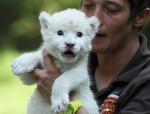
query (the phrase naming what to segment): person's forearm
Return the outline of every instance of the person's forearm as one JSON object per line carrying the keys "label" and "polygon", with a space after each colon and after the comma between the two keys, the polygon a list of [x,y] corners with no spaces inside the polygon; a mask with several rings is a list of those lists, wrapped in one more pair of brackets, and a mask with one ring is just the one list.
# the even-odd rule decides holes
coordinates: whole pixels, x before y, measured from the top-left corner
{"label": "person's forearm", "polygon": [[81,107],[81,109],[80,107],[76,113],[77,114],[89,114],[85,108],[83,107]]}

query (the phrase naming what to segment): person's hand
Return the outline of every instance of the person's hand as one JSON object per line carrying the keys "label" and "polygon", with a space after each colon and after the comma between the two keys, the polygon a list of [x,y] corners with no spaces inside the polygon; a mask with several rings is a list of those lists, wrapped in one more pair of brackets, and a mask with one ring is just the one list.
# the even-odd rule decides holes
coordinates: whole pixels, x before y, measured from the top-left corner
{"label": "person's hand", "polygon": [[81,107],[81,109],[80,107],[76,113],[77,114],[89,114],[85,108],[83,107]]}
{"label": "person's hand", "polygon": [[33,72],[34,77],[37,79],[37,88],[39,92],[45,100],[50,101],[51,91],[52,86],[55,80],[61,73],[59,70],[60,69],[57,69],[53,62],[52,58],[48,54],[46,50],[43,50],[43,57],[44,63],[46,67],[47,68],[43,69],[36,68]]}

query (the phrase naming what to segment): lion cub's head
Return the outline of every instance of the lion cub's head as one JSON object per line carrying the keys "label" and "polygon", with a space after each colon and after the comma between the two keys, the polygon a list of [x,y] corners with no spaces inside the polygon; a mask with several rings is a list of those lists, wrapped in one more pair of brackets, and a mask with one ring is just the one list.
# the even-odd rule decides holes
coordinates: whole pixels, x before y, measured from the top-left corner
{"label": "lion cub's head", "polygon": [[76,61],[83,56],[88,52],[91,50],[91,41],[92,39],[95,35],[98,30],[99,26],[99,22],[97,18],[93,16],[94,17],[86,17],[86,16],[82,11],[74,9],[68,9],[63,11],[55,13],[52,15],[49,14],[45,12],[41,12],[40,16],[39,16],[41,27],[41,33],[43,37],[44,42],[43,44],[44,48],[46,48],[48,52],[56,58],[62,61],[63,62],[71,63]]}

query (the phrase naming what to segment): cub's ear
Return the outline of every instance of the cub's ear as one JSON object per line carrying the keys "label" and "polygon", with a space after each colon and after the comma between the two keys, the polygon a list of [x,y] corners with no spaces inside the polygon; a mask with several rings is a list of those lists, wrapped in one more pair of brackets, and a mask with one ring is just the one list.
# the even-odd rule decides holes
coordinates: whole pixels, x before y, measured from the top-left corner
{"label": "cub's ear", "polygon": [[39,17],[41,28],[46,30],[47,29],[48,29],[51,21],[51,17],[50,14],[46,13],[48,12],[42,11],[39,16]]}
{"label": "cub's ear", "polygon": [[100,24],[100,23],[97,17],[93,16],[91,17],[90,18],[89,16],[88,21],[90,25],[93,30],[93,32],[97,33],[96,32],[98,31]]}

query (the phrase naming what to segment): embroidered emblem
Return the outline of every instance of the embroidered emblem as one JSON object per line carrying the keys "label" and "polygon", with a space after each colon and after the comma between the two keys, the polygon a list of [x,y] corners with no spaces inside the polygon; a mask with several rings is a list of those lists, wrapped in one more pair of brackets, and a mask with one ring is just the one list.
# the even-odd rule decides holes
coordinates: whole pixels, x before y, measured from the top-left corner
{"label": "embroidered emblem", "polygon": [[117,100],[119,97],[116,93],[112,93],[106,98],[101,106],[100,110],[101,114],[113,114],[115,110]]}

